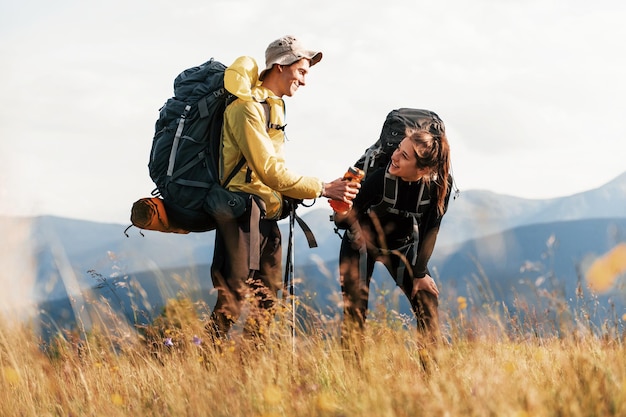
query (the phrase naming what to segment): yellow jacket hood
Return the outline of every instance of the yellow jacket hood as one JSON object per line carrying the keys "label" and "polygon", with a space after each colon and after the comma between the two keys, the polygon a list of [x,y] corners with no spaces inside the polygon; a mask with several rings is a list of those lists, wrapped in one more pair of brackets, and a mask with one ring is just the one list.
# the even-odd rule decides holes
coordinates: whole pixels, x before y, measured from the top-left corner
{"label": "yellow jacket hood", "polygon": [[270,124],[280,126],[284,125],[282,115],[284,111],[282,100],[274,95],[272,91],[262,86],[258,78],[258,66],[256,62],[252,57],[246,56],[241,56],[234,61],[230,66],[226,68],[224,76],[224,86],[226,90],[241,100],[247,102],[267,102],[270,106]]}

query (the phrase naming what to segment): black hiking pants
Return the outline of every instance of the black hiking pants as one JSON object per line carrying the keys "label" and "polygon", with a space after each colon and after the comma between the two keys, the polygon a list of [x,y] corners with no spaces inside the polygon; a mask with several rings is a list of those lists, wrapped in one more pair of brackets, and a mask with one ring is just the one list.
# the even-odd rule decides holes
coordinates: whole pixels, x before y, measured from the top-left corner
{"label": "black hiking pants", "polygon": [[[374,268],[375,262],[381,262],[387,269],[407,298],[417,321],[417,329],[420,334],[435,342],[439,335],[438,299],[434,294],[423,290],[418,291],[415,297],[411,298],[413,286],[413,278],[409,273],[409,269],[403,267],[403,261],[399,256],[392,254],[381,254],[375,247],[367,250],[356,248],[346,233],[342,241],[340,252],[340,281],[344,304],[344,320],[342,328],[342,338],[344,339],[354,332],[361,333],[364,327],[367,315],[369,296],[369,287]],[[415,250],[412,246],[405,258],[411,259],[412,255],[410,251]],[[402,274],[401,280],[397,278],[398,273]]]}
{"label": "black hiking pants", "polygon": [[[244,328],[248,333],[259,334],[259,327],[267,325],[273,317],[278,291],[282,288],[281,271],[281,234],[276,220],[255,219],[250,209],[238,219],[219,222],[217,226],[213,262],[211,269],[212,283],[218,294],[216,304],[211,315],[213,330],[218,337],[224,337],[246,308],[250,310]],[[251,199],[251,204],[257,204],[255,199]],[[251,263],[259,263],[251,268]]]}

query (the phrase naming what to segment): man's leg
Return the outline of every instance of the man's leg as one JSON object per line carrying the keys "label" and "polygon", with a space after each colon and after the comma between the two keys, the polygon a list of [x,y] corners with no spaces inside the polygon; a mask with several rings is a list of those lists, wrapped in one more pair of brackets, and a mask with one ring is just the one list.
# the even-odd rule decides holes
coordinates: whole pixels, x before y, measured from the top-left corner
{"label": "man's leg", "polygon": [[247,289],[246,281],[250,278],[249,261],[249,221],[244,214],[243,218],[218,223],[216,233],[214,254],[211,274],[214,288],[218,291],[217,301],[211,316],[213,329],[218,337],[225,337],[232,325],[240,316]]}
{"label": "man's leg", "polygon": [[253,271],[252,278],[248,281],[252,291],[251,310],[247,322],[246,331],[251,335],[261,336],[265,333],[274,317],[278,291],[282,288],[282,246],[280,230],[276,221],[263,219],[259,221],[260,241],[260,247],[251,249],[260,251],[259,271]]}
{"label": "man's leg", "polygon": [[341,330],[341,340],[344,348],[355,352],[358,358],[362,349],[363,335],[367,312],[369,293],[369,284],[375,260],[366,254],[352,247],[352,241],[345,235],[340,250],[340,282],[344,304],[343,309],[343,318]]}

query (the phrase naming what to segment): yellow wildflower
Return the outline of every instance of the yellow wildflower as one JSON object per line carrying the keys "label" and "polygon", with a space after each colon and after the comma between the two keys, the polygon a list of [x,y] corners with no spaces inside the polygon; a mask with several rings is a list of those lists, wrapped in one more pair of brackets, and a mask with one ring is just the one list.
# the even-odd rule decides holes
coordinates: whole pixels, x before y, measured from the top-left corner
{"label": "yellow wildflower", "polygon": [[316,406],[317,410],[324,412],[331,412],[337,410],[337,405],[334,398],[332,394],[324,392],[321,392],[316,399]]}
{"label": "yellow wildflower", "polygon": [[589,286],[593,291],[600,292],[605,292],[610,290],[618,276],[626,272],[626,243],[622,243],[615,247],[605,255],[595,260],[587,272],[586,278]]}
{"label": "yellow wildflower", "polygon": [[3,372],[4,377],[7,382],[12,385],[15,385],[19,383],[20,379],[18,371],[11,367],[4,367]]}
{"label": "yellow wildflower", "polygon": [[121,395],[117,393],[113,393],[112,395],[111,393],[111,401],[114,405],[118,406],[122,406],[124,403],[123,399]]}
{"label": "yellow wildflower", "polygon": [[263,392],[263,397],[266,403],[270,405],[278,405],[282,400],[282,392],[278,386],[274,385],[268,385]]}

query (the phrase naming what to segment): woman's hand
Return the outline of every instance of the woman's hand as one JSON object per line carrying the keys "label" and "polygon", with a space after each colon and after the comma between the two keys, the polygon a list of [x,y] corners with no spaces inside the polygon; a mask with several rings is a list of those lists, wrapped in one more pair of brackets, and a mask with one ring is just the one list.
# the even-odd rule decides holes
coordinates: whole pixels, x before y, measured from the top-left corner
{"label": "woman's hand", "polygon": [[434,280],[430,275],[426,274],[423,278],[413,278],[413,287],[412,291],[411,298],[414,298],[419,290],[423,290],[428,291],[438,297],[439,295],[439,291],[436,284]]}

